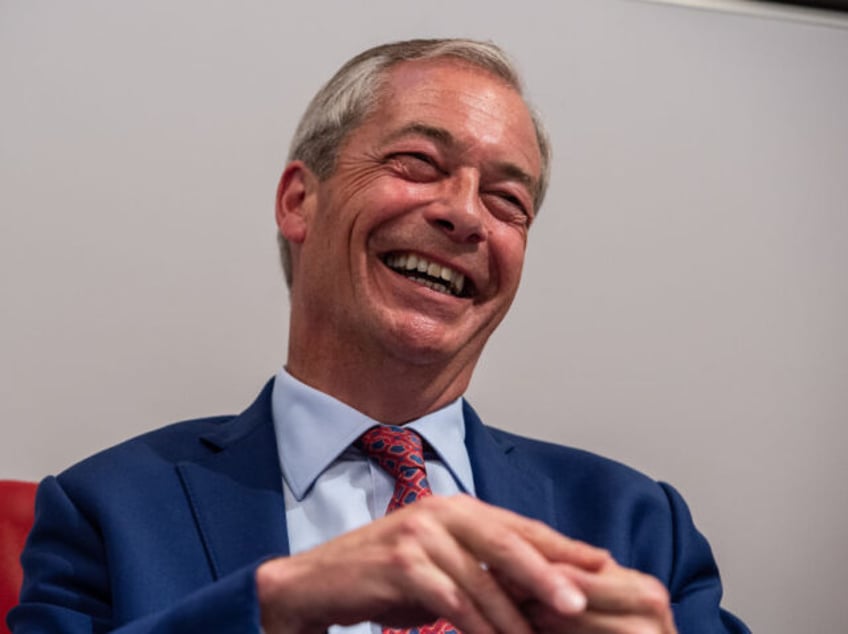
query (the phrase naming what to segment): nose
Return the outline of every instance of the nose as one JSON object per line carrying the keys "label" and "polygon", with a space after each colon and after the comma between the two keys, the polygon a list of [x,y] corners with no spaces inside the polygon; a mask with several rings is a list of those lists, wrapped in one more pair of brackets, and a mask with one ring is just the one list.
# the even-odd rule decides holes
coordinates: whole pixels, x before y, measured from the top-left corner
{"label": "nose", "polygon": [[473,172],[457,173],[445,182],[445,187],[443,195],[437,203],[428,207],[426,214],[428,222],[443,232],[453,240],[461,243],[474,244],[484,241],[484,211],[479,196],[479,179]]}

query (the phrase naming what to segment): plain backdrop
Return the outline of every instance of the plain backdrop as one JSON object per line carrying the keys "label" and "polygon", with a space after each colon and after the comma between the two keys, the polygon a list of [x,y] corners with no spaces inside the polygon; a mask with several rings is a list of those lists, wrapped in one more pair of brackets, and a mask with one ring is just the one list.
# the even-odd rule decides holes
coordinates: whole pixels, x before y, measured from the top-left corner
{"label": "plain backdrop", "polygon": [[0,0],[0,477],[38,479],[122,439],[181,418],[240,411],[286,359],[287,300],[277,263],[272,203],[290,135],[310,96],[346,58],[371,44],[417,36],[466,36],[495,40],[513,55],[554,139],[553,185],[531,236],[524,281],[516,304],[480,363],[469,397],[489,424],[610,455],[680,488],[713,546],[725,579],[726,604],[759,632],[792,634],[846,631],[844,587],[848,525],[845,455],[848,391],[848,28],[623,0],[464,2],[455,0],[314,2],[185,0],[172,2]]}

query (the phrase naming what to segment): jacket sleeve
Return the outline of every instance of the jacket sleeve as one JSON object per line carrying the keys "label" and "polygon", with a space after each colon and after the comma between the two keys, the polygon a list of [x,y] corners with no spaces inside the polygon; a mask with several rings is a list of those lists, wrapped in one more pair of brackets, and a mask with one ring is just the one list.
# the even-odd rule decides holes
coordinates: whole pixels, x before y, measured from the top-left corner
{"label": "jacket sleeve", "polygon": [[117,586],[132,588],[131,571],[110,569],[103,538],[98,529],[79,510],[55,477],[49,477],[40,485],[37,499],[35,523],[21,559],[24,570],[24,580],[19,605],[8,615],[8,625],[14,634],[44,633],[88,633],[115,632],[120,634],[205,632],[238,633],[260,632],[259,615],[254,576],[258,562],[174,599],[172,603],[144,615],[122,616],[121,599],[113,589]]}
{"label": "jacket sleeve", "polygon": [[739,619],[720,607],[722,588],[717,567],[708,543],[694,525],[689,509],[680,494],[668,484],[661,483],[671,508],[673,545],[672,569],[668,583],[676,625],[681,634],[750,634],[748,627]]}

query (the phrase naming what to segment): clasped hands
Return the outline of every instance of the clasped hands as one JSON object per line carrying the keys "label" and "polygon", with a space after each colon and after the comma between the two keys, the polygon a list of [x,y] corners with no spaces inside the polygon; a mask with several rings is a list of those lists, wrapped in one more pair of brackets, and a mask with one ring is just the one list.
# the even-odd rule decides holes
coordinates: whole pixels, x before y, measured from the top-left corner
{"label": "clasped hands", "polygon": [[325,632],[329,625],[371,621],[394,627],[408,627],[429,623],[442,616],[466,634],[579,634],[676,633],[668,593],[662,584],[651,576],[619,566],[606,551],[567,538],[541,523],[464,495],[426,498],[308,551],[293,556],[268,560],[257,569],[256,578],[263,629],[269,634],[308,634]]}

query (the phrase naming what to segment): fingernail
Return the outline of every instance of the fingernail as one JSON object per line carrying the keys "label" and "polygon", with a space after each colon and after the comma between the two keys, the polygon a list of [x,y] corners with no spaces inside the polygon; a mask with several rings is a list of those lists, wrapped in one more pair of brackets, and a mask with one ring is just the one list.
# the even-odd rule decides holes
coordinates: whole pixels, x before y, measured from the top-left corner
{"label": "fingernail", "polygon": [[557,591],[554,597],[554,607],[561,612],[565,614],[574,614],[582,612],[586,608],[587,600],[584,594],[571,586],[561,586]]}

